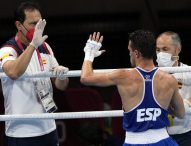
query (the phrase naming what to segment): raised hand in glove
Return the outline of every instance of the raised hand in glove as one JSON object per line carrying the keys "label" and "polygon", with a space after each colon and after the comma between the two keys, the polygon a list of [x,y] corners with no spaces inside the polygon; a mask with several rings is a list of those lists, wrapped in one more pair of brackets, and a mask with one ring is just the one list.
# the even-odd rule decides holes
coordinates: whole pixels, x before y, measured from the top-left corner
{"label": "raised hand in glove", "polygon": [[41,18],[36,25],[35,28],[33,38],[30,44],[31,45],[35,48],[37,48],[49,37],[46,35],[42,36],[43,34],[44,29],[46,24],[46,20],[44,19],[42,20]]}
{"label": "raised hand in glove", "polygon": [[70,70],[66,67],[62,66],[58,66],[52,69],[53,73],[53,75],[57,77],[58,79],[62,80],[66,79],[65,75],[63,74],[65,74]]}
{"label": "raised hand in glove", "polygon": [[85,47],[84,48],[85,56],[84,60],[88,60],[92,62],[93,62],[94,58],[99,56],[104,52],[106,51],[104,50],[100,50],[100,49],[102,45],[103,44],[101,44],[103,40],[103,36],[102,35],[101,37],[99,32],[96,32],[98,33],[94,32],[93,35],[90,35]]}

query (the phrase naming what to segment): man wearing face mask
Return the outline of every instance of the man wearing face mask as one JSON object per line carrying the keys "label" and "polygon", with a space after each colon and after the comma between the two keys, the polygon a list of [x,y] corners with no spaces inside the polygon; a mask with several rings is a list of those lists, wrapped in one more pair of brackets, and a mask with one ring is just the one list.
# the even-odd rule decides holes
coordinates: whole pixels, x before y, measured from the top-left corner
{"label": "man wearing face mask", "polygon": [[[46,24],[46,22],[41,16],[40,10],[37,4],[29,2],[23,2],[18,7],[15,12],[15,25],[17,29],[16,36],[6,42],[0,50],[0,65],[5,73],[9,77],[0,79],[1,80],[5,104],[5,114],[11,115],[18,114],[27,114],[50,113],[55,111],[57,107],[53,99],[53,92],[51,79],[55,86],[55,87],[61,90],[65,90],[69,82],[68,78],[65,78],[63,74],[68,73],[68,67],[60,66],[55,58],[52,50],[49,45],[45,42],[47,35],[43,36],[43,32]],[[7,146],[59,146],[58,139],[56,128],[55,120],[52,119],[48,120],[43,120],[35,119],[33,120],[18,120],[6,121],[5,125],[6,143]],[[56,78],[22,78],[22,74],[30,74],[42,71],[52,71]]]}
{"label": "man wearing face mask", "polygon": [[[158,36],[156,44],[157,46],[156,50],[157,54],[157,62],[159,67],[165,67],[184,66],[188,66],[179,61],[179,54],[181,50],[181,40],[178,34],[174,32],[168,31],[164,32]],[[171,123],[171,127],[168,127],[168,132],[176,141],[180,146],[189,146],[191,143],[191,117],[187,114],[184,119],[179,119],[169,115],[169,119]],[[175,78],[178,77],[184,78],[179,84],[179,91],[181,95],[184,99],[185,108],[189,108],[191,105],[190,101],[191,93],[191,85],[188,80],[185,79],[191,76],[191,74],[189,73],[176,73],[174,74]]]}

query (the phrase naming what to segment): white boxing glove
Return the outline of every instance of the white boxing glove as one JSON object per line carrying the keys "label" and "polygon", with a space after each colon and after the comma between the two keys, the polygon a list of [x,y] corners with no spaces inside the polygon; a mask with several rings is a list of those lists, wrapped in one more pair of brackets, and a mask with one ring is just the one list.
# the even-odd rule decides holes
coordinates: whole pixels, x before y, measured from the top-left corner
{"label": "white boxing glove", "polygon": [[87,42],[85,47],[84,48],[85,56],[84,60],[88,60],[92,62],[93,62],[95,56],[96,57],[97,57],[101,55],[105,50],[103,50],[99,51],[102,46],[102,44],[100,43],[89,39]]}
{"label": "white boxing glove", "polygon": [[53,69],[53,75],[57,77],[57,78],[61,80],[65,80],[66,79],[65,74],[70,70],[66,67],[62,66],[58,66],[54,68]]}
{"label": "white boxing glove", "polygon": [[44,19],[42,20],[41,18],[36,25],[35,28],[35,30],[33,36],[33,38],[30,44],[31,45],[35,48],[37,48],[49,37],[46,35],[42,36],[43,34],[44,29],[46,24],[46,20]]}

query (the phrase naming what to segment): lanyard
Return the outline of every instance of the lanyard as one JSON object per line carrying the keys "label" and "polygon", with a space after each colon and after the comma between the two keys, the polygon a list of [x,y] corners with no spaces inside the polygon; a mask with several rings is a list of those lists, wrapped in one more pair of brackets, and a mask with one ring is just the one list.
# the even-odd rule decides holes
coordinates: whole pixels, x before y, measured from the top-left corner
{"label": "lanyard", "polygon": [[[40,66],[41,71],[44,71],[44,68],[42,59],[40,53],[38,49],[36,49],[38,59]],[[22,44],[16,35],[15,40],[16,42],[19,47],[19,50],[20,48],[23,52],[24,50],[23,45]]]}

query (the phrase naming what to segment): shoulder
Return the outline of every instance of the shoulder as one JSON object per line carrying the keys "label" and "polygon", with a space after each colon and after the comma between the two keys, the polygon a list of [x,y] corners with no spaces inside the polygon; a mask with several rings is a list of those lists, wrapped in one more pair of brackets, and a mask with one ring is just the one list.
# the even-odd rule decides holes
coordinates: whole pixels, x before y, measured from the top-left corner
{"label": "shoulder", "polygon": [[51,47],[50,46],[46,41],[45,43],[46,47],[52,56],[53,54],[54,56],[54,54]]}
{"label": "shoulder", "polygon": [[47,48],[47,49],[52,50],[50,46],[47,42],[44,42]]}
{"label": "shoulder", "polygon": [[177,81],[173,75],[159,69],[156,75],[159,80],[163,80],[172,86],[176,85],[177,83]]}
{"label": "shoulder", "polygon": [[6,49],[11,50],[13,49],[14,51],[14,47],[10,45],[4,45],[6,46],[2,46],[0,49],[1,50],[8,50]]}
{"label": "shoulder", "polygon": [[133,73],[134,75],[135,69],[117,69],[107,74],[110,79],[117,82],[119,81],[120,82],[126,81],[132,78]]}
{"label": "shoulder", "polygon": [[113,71],[109,73],[109,75],[120,78],[123,77],[127,76],[130,72],[129,70],[123,69],[115,69],[117,70],[113,70]]}
{"label": "shoulder", "polygon": [[9,45],[5,46],[4,45],[1,49],[0,47],[0,53],[6,53],[17,54],[17,52],[13,46],[7,46]]}

